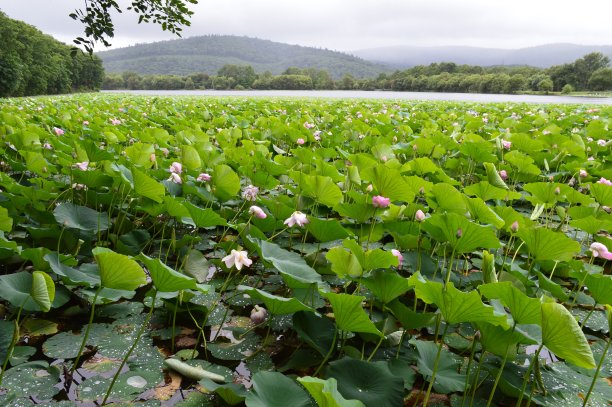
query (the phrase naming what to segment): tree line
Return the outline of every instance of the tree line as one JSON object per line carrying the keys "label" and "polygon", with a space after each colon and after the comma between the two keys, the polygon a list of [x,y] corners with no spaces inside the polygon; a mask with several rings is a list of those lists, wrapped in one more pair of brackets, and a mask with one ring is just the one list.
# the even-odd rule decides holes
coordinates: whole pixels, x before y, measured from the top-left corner
{"label": "tree line", "polygon": [[216,89],[220,90],[233,89],[326,90],[376,90],[454,92],[477,93],[492,93],[555,92],[570,93],[574,91],[599,91],[612,90],[612,70],[609,58],[598,52],[593,52],[571,63],[555,66],[545,69],[521,66],[515,67],[500,66],[494,67],[484,67],[443,62],[417,66],[389,74],[380,74],[375,78],[357,79],[349,74],[335,81],[326,70],[311,68],[289,68],[279,75],[274,75],[268,71],[258,74],[250,65],[225,65],[214,75],[198,73],[183,76],[173,75],[141,75],[131,72],[120,74],[109,74],[104,78],[103,89],[129,89],[133,90]]}
{"label": "tree line", "polygon": [[34,27],[23,22],[11,19],[0,11],[0,97],[25,96],[43,94],[53,94],[68,93],[72,91],[98,90],[103,82],[104,72],[101,60],[95,56],[87,55],[66,45],[43,33]]}

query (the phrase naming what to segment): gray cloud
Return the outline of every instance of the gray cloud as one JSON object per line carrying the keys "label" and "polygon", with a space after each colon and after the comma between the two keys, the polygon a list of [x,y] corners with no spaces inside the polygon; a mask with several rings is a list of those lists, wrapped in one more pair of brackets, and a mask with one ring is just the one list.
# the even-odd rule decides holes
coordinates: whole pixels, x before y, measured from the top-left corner
{"label": "gray cloud", "polygon": [[[212,34],[227,34],[244,35],[284,42],[348,51],[365,48],[398,45],[421,45],[425,46],[462,45],[513,48],[557,42],[570,42],[584,44],[612,44],[612,26],[609,19],[612,14],[612,2],[608,0],[582,0],[579,4],[572,0],[516,0],[509,2],[498,0],[313,0],[306,2],[296,2],[284,0],[201,0],[193,9],[192,26],[185,28],[184,36]],[[66,42],[82,34],[82,27],[67,16],[71,11],[83,3],[75,0],[0,0],[0,8],[10,16],[25,21]],[[175,38],[171,34],[163,33],[158,26],[136,24],[137,17],[130,12],[115,16],[116,36],[112,45],[117,46]],[[120,0],[119,4],[126,5],[128,1]]]}

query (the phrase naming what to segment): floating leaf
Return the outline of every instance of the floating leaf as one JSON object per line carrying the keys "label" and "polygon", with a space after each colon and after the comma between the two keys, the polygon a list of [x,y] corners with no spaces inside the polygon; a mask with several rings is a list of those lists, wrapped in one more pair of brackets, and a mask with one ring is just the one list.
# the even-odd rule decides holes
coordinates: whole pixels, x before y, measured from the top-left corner
{"label": "floating leaf", "polygon": [[79,229],[86,231],[95,231],[95,232],[107,230],[109,226],[108,215],[109,214],[97,212],[96,210],[83,206],[79,206],[68,202],[64,202],[57,206],[53,212],[56,220],[62,227]]}
{"label": "floating leaf", "polygon": [[247,407],[315,407],[307,392],[294,381],[280,373],[276,372],[259,372],[253,375],[253,389],[247,396],[245,402]]}

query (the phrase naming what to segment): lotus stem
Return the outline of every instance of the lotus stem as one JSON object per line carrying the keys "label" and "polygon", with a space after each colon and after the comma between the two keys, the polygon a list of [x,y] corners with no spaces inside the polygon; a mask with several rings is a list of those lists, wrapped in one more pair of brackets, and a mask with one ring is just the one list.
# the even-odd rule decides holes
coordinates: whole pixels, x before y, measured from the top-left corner
{"label": "lotus stem", "polygon": [[332,341],[332,345],[331,345],[329,350],[326,355],[325,355],[323,360],[317,368],[313,375],[314,376],[316,377],[320,371],[327,361],[331,356],[336,347],[337,336],[338,330],[334,328],[334,335]]}
{"label": "lotus stem", "polygon": [[607,342],[606,346],[603,351],[602,356],[598,364],[590,386],[583,403],[583,407],[586,407],[589,399],[596,383],[602,366],[604,361],[606,358],[610,345],[612,341],[612,336]]}
{"label": "lotus stem", "polygon": [[105,405],[107,400],[111,393],[113,387],[117,379],[131,354],[137,345],[144,331],[147,327],[155,307],[155,302],[157,291],[155,290],[152,298],[152,302],[151,307],[149,311],[145,320],[141,326],[134,342],[123,359],[118,369],[113,378],[109,387],[101,404],[103,406]]}
{"label": "lotus stem", "polygon": [[532,359],[528,369],[527,370],[524,376],[523,383],[520,394],[519,393],[519,398],[516,404],[518,406],[520,406],[522,401],[527,384],[529,378],[532,370],[534,367],[534,365],[538,359],[540,353],[544,345],[542,344],[541,343],[537,350]]}
{"label": "lotus stem", "polygon": [[465,402],[467,393],[468,393],[469,381],[471,370],[471,365],[473,361],[478,338],[476,334],[473,339],[469,358],[468,363],[466,370],[466,378],[464,386],[464,395],[463,395],[461,407],[463,407]]}
{"label": "lotus stem", "polygon": [[[439,362],[444,341],[444,338],[446,334],[449,324],[445,322],[445,327],[443,333],[441,337],[436,356],[432,373],[423,404],[425,406],[427,406],[436,376]],[[441,320],[440,314],[438,314],[437,322],[436,327],[436,337],[438,332],[438,331]]]}
{"label": "lotus stem", "polygon": [[86,344],[89,334],[93,320],[95,309],[96,304],[98,296],[102,289],[102,286],[100,285],[95,294],[92,303],[91,309],[87,327],[80,347],[75,360],[71,369],[70,374],[72,376],[76,370]]}
{"label": "lotus stem", "polygon": [[9,348],[8,348],[6,356],[2,366],[2,369],[0,373],[0,385],[2,384],[3,378],[14,348],[20,337],[19,328],[20,317],[24,306],[27,301],[30,297],[28,295],[20,307],[15,321],[15,326],[13,334]]}
{"label": "lotus stem", "polygon": [[489,398],[486,407],[489,407],[491,404],[497,387],[504,369],[506,362],[507,362],[509,346],[506,350],[506,352],[501,365],[499,369],[498,373],[494,382],[494,384],[489,396]]}

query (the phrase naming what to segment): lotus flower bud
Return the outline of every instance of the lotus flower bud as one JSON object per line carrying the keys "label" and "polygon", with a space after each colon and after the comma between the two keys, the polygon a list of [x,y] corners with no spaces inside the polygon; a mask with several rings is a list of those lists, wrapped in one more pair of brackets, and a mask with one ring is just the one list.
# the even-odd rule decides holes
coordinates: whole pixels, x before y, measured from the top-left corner
{"label": "lotus flower bud", "polygon": [[262,323],[266,320],[267,315],[267,311],[265,308],[258,306],[260,305],[255,305],[253,309],[251,310],[250,317],[251,322],[257,325],[261,324]]}

